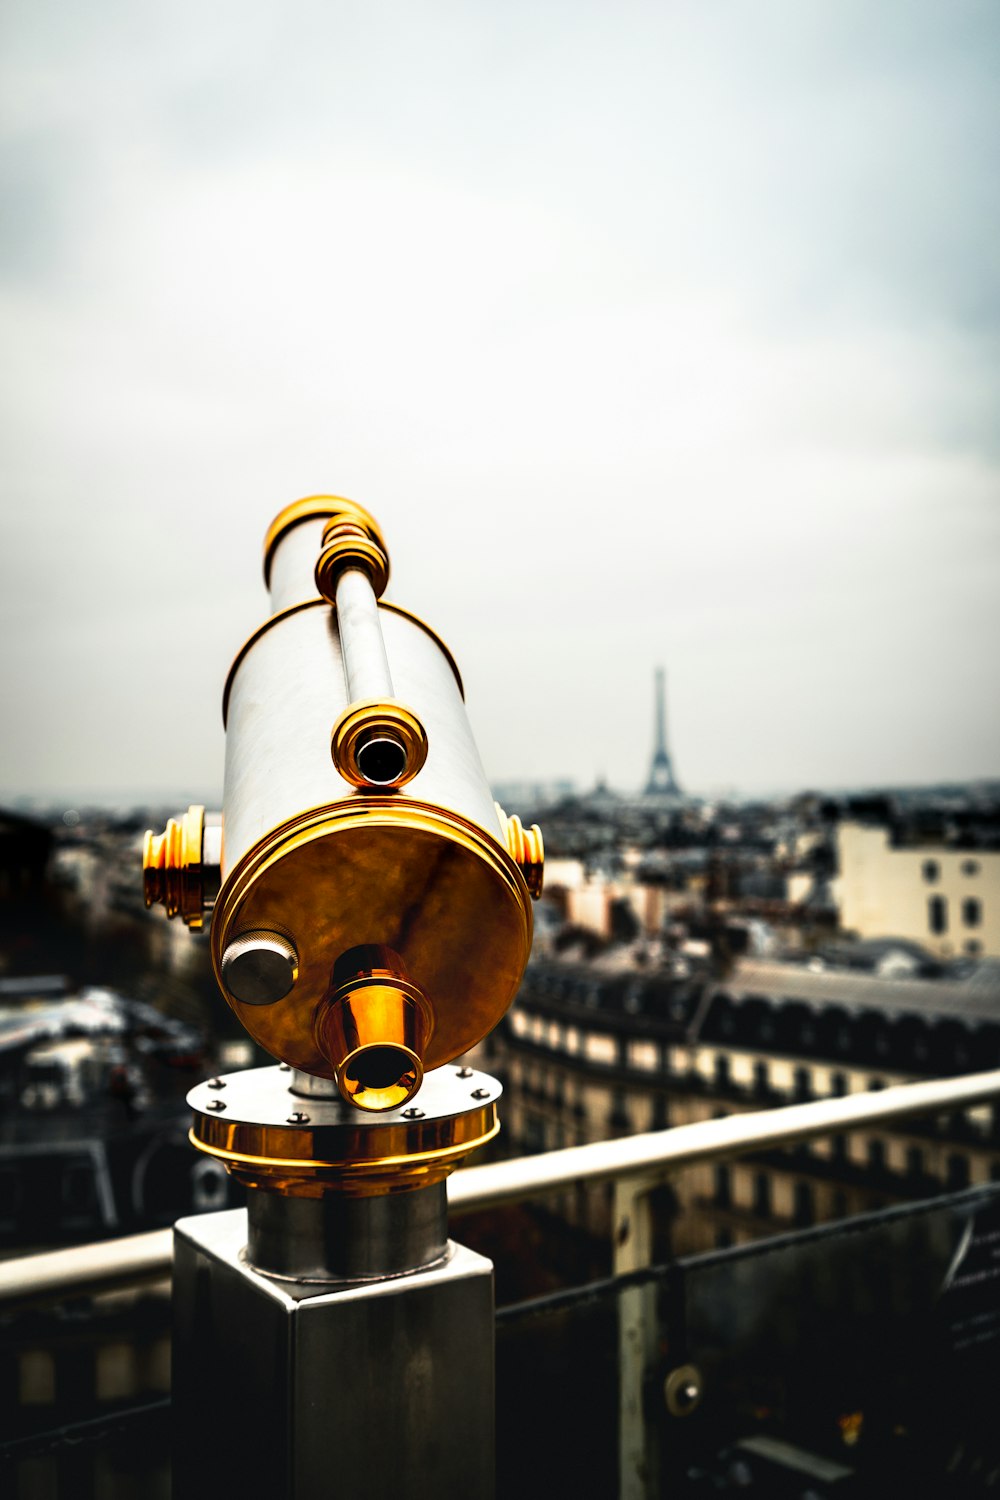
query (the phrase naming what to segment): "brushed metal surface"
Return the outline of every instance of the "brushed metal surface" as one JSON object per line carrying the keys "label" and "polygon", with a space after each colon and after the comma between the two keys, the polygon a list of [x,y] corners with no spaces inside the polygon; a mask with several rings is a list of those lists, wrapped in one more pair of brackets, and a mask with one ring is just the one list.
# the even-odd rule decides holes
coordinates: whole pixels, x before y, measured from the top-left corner
{"label": "brushed metal surface", "polygon": [[448,1249],[446,1182],[398,1193],[353,1198],[334,1192],[315,1198],[291,1197],[281,1193],[250,1188],[247,1195],[248,1225],[247,1260],[255,1269],[274,1276],[319,1283],[368,1281],[397,1276],[443,1262]]}
{"label": "brushed metal surface", "polygon": [[[419,1091],[403,1106],[376,1114],[360,1111],[345,1103],[335,1085],[327,1086],[327,1080],[310,1079],[308,1122],[310,1135],[317,1157],[366,1157],[379,1154],[376,1148],[359,1146],[361,1137],[376,1139],[395,1125],[412,1131],[416,1120],[429,1132],[443,1121],[457,1119],[485,1101],[496,1102],[504,1093],[500,1081],[487,1073],[467,1067],[448,1066],[425,1072]],[[287,1125],[290,1114],[303,1108],[303,1083],[311,1075],[272,1066],[242,1070],[197,1084],[187,1093],[186,1102],[194,1111],[205,1112],[213,1102],[225,1098],[227,1120],[269,1126]]]}
{"label": "brushed metal surface", "polygon": [[288,607],[316,597],[318,593],[314,579],[315,566],[321,549],[323,532],[328,518],[320,516],[298,522],[282,535],[272,554],[270,572],[270,603],[272,615]]}
{"label": "brushed metal surface", "polygon": [[175,1233],[174,1327],[174,1494],[187,1500],[193,1495],[269,1495],[286,1500],[358,1500],[440,1500],[446,1496],[490,1500],[494,1493],[494,1312],[491,1262],[456,1244],[442,1266],[390,1280],[314,1295],[316,1288],[271,1280],[246,1265],[247,1213],[238,1210],[179,1221]]}
{"label": "brushed metal surface", "polygon": [[[332,609],[317,607],[283,617],[255,641],[240,663],[231,684],[227,730],[224,804],[223,879],[265,833],[309,809],[366,797],[339,774],[330,755],[330,729],[349,703],[336,615]],[[427,760],[418,775],[396,794],[453,810],[502,840],[498,817],[451,664],[430,635],[405,617],[381,608],[379,614],[394,694],[416,712],[426,728],[429,744]]]}

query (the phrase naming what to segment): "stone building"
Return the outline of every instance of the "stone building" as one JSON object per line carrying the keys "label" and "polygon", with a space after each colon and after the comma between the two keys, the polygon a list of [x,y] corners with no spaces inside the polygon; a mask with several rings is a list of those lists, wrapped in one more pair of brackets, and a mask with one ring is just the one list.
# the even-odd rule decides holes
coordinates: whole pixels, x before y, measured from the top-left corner
{"label": "stone building", "polygon": [[922,837],[919,830],[848,820],[836,830],[839,873],[835,886],[841,927],[864,938],[890,935],[919,942],[942,957],[960,955],[1000,957],[1000,848],[981,847],[943,829],[937,838]]}
{"label": "stone building", "polygon": [[[682,979],[640,969],[619,973],[551,959],[530,966],[517,1003],[491,1040],[490,1066],[501,1070],[507,1091],[505,1127],[510,1154],[542,1151],[743,1112],[1000,1066],[1000,976],[984,965],[969,978],[889,979],[863,972],[815,971],[806,964],[742,959],[725,982]],[[1000,1118],[991,1106],[983,1106],[944,1118],[916,1119],[821,1139],[809,1145],[686,1170],[676,1177],[658,1213],[656,1254],[665,1256],[721,1247],[1000,1177]],[[554,1210],[592,1242],[597,1259],[611,1232],[609,1192],[599,1187],[562,1195]]]}

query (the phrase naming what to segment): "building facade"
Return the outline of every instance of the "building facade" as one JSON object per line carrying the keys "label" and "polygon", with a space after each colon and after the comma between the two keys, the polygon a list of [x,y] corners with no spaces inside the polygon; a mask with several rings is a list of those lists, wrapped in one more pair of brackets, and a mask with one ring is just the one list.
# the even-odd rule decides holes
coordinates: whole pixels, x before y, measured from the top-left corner
{"label": "building facade", "polygon": [[943,958],[962,955],[1000,957],[1000,849],[953,847],[944,842],[911,843],[898,841],[886,826],[846,821],[836,831],[839,871],[836,886],[841,927],[864,938],[889,935],[916,941]]}
{"label": "building facade", "polygon": [[[931,980],[888,980],[865,974],[813,973],[805,966],[742,960],[725,982],[678,981],[649,972],[602,973],[593,966],[552,960],[532,964],[516,1005],[491,1040],[491,1065],[502,1072],[507,1092],[505,1127],[510,1154],[536,1152],[830,1096],[1000,1066],[1000,994],[988,986]],[[1000,1178],[1000,1114],[989,1105],[952,1115],[895,1122],[890,1129],[865,1128],[782,1151],[759,1153],[728,1163],[693,1167],[678,1174],[658,1207],[655,1254],[662,1259],[757,1240],[780,1232]],[[591,1240],[596,1254],[612,1233],[610,1197],[600,1186],[562,1194],[552,1209]]]}

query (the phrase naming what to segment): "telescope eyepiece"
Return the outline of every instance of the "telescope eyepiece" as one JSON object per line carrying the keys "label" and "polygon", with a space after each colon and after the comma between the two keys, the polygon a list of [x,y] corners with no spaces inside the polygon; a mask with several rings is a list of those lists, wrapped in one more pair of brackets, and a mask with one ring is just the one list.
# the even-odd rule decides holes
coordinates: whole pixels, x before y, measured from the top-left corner
{"label": "telescope eyepiece", "polygon": [[404,778],[407,767],[407,753],[402,741],[392,733],[376,733],[361,741],[357,749],[355,759],[360,774],[369,785],[380,787],[390,787],[398,784]]}
{"label": "telescope eyepiece", "polygon": [[365,1111],[380,1112],[401,1107],[418,1091],[423,1078],[423,1055],[433,1027],[431,1008],[421,990],[409,980],[403,959],[390,948],[375,944],[358,946],[342,954],[334,966],[330,996],[320,1011],[317,1024],[317,1043],[333,1069],[338,1088],[346,1101]]}

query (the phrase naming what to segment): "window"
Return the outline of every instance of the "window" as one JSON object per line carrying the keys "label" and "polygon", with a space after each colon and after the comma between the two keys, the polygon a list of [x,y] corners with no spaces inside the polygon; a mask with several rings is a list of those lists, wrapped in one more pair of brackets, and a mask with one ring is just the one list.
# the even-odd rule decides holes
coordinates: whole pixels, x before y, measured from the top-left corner
{"label": "window", "polygon": [[625,1090],[616,1087],[612,1094],[612,1105],[609,1120],[611,1128],[629,1130],[631,1122],[629,1117]]}
{"label": "window", "polygon": [[20,1352],[18,1379],[18,1397],[21,1405],[40,1405],[54,1403],[56,1394],[56,1380],[55,1363],[51,1351],[43,1349],[30,1349]]}
{"label": "window", "polygon": [[810,1069],[806,1067],[796,1067],[794,1074],[794,1090],[796,1099],[802,1101],[809,1100],[812,1096]]}
{"label": "window", "polygon": [[13,1168],[0,1169],[0,1228],[10,1231],[16,1228],[22,1196],[22,1185],[20,1172]]}
{"label": "window", "polygon": [[754,1179],[754,1212],[761,1217],[769,1217],[771,1212],[771,1195],[770,1180],[767,1173],[756,1173]]}
{"label": "window", "polygon": [[980,869],[979,864],[976,860],[969,859],[962,862],[961,867],[961,873],[965,876],[972,877],[977,875]]}
{"label": "window", "polygon": [[717,1207],[725,1209],[729,1208],[731,1203],[731,1173],[728,1165],[720,1164],[715,1167],[715,1185],[714,1200]]}
{"label": "window", "polygon": [[923,864],[922,869],[923,879],[929,883],[933,883],[938,880],[940,873],[940,868],[938,862],[934,860],[926,860]]}
{"label": "window", "polygon": [[954,1191],[963,1189],[969,1185],[969,1163],[967,1157],[959,1153],[954,1153],[948,1156],[947,1165],[947,1176],[946,1185],[948,1190]]}
{"label": "window", "polygon": [[871,1138],[868,1143],[868,1161],[871,1171],[878,1173],[885,1171],[885,1146],[884,1141],[878,1138]]}
{"label": "window", "polygon": [[769,1089],[769,1069],[766,1061],[759,1060],[754,1063],[754,1087],[757,1093],[762,1094],[766,1094]]}
{"label": "window", "polygon": [[907,1148],[906,1157],[906,1165],[907,1175],[911,1178],[922,1178],[925,1174],[925,1167],[924,1154],[921,1148],[915,1146]]}
{"label": "window", "polygon": [[82,1213],[93,1210],[95,1203],[95,1186],[93,1173],[88,1166],[70,1166],[63,1173],[60,1184],[62,1206],[71,1213]]}
{"label": "window", "polygon": [[844,1097],[848,1092],[846,1075],[842,1072],[838,1071],[831,1075],[830,1085],[832,1095],[836,1097]]}
{"label": "window", "polygon": [[814,1222],[813,1194],[811,1184],[800,1181],[795,1183],[794,1192],[794,1220],[796,1225],[800,1227],[807,1227]]}
{"label": "window", "polygon": [[723,1053],[717,1053],[715,1059],[715,1080],[717,1085],[721,1087],[728,1087],[731,1081],[730,1070],[730,1061],[728,1055]]}
{"label": "window", "polygon": [[977,898],[966,898],[962,903],[962,920],[966,926],[975,927],[980,925],[982,912],[981,903]]}
{"label": "window", "polygon": [[928,920],[930,931],[935,934],[944,934],[947,930],[947,902],[943,897],[936,895],[928,899]]}

